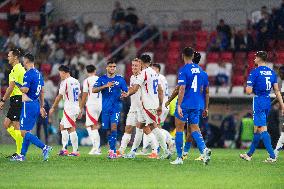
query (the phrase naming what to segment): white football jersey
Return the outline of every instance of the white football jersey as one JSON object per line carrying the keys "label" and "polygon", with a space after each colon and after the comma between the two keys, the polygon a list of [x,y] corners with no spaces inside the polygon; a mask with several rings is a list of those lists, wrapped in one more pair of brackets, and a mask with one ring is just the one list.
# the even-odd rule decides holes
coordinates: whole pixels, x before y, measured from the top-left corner
{"label": "white football jersey", "polygon": [[[131,104],[129,112],[139,111],[140,110],[142,106],[141,99],[141,89],[139,89],[139,91],[138,91],[134,94],[130,96]],[[132,75],[130,79],[130,87],[131,87],[135,84],[137,83],[137,76],[133,75]]]}
{"label": "white football jersey", "polygon": [[78,80],[72,77],[68,77],[68,78],[62,81],[60,85],[59,94],[61,94],[63,96],[64,102],[64,110],[66,110],[76,112],[80,109],[79,106],[79,97],[81,92],[80,88],[80,84]]}
{"label": "white football jersey", "polygon": [[164,75],[160,74],[159,75],[159,81],[161,85],[163,92],[163,108],[165,104],[168,100],[169,93],[168,90],[168,83]]}
{"label": "white football jersey", "polygon": [[281,92],[284,92],[284,81],[282,81],[281,90]]}
{"label": "white football jersey", "polygon": [[89,93],[88,94],[88,98],[86,104],[87,106],[92,105],[93,105],[99,109],[103,108],[102,107],[102,96],[101,92],[97,93],[92,93],[92,90],[94,85],[98,79],[100,77],[96,76],[91,76],[87,78],[86,78],[83,83],[83,92]]}
{"label": "white football jersey", "polygon": [[147,109],[157,109],[159,106],[158,89],[159,81],[158,74],[150,67],[149,67],[145,69],[141,71],[141,72],[137,77],[137,82],[136,84],[140,85],[141,91],[141,95],[142,103],[146,110]]}

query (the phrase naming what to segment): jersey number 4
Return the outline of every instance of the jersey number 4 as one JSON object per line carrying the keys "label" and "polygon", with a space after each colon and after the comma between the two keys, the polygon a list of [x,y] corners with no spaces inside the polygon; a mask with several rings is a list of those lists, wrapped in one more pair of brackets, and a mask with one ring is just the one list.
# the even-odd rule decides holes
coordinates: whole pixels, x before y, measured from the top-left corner
{"label": "jersey number 4", "polygon": [[192,83],[191,88],[193,88],[194,92],[197,92],[197,75],[195,75],[193,80]]}

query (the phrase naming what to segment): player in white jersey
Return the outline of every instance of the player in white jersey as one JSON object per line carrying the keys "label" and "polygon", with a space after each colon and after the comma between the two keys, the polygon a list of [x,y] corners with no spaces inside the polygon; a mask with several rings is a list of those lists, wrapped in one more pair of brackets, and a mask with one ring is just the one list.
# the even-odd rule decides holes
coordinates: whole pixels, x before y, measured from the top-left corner
{"label": "player in white jersey", "polygon": [[[60,123],[60,128],[62,136],[62,149],[59,153],[59,155],[66,156],[66,155],[73,156],[79,156],[78,147],[78,137],[76,131],[76,123],[75,123],[77,118],[81,118],[82,114],[82,107],[80,107],[80,100],[81,102],[80,95],[81,91],[80,90],[80,84],[78,80],[70,76],[70,71],[69,67],[65,65],[61,65],[59,68],[59,72],[61,80],[62,80],[60,86],[59,93],[56,98],[49,112],[50,117],[58,106],[58,104],[63,97],[64,101],[64,106],[63,117]],[[73,149],[73,152],[69,154],[66,148],[69,140],[69,135]]]}
{"label": "player in white jersey", "polygon": [[[144,133],[148,135],[153,142],[155,136],[164,152],[162,159],[166,158],[170,158],[171,155],[167,147],[166,141],[161,131],[157,126],[158,120],[158,115],[160,115],[162,110],[163,96],[163,92],[160,84],[159,83],[158,74],[149,66],[151,61],[150,55],[141,55],[140,59],[142,63],[143,70],[141,72],[137,77],[137,83],[134,84],[133,87],[130,87],[128,92],[122,94],[123,98],[136,93],[141,88],[141,95],[142,105],[143,109],[139,113],[138,120],[141,124],[141,128],[143,128]],[[135,151],[132,151],[126,156],[130,158],[135,157]]]}
{"label": "player in white jersey", "polygon": [[157,72],[159,79],[159,81],[161,85],[163,92],[163,99],[162,112],[159,118],[161,118],[159,119],[161,127],[164,123],[164,122],[166,119],[169,112],[169,110],[165,105],[165,104],[168,100],[169,93],[168,90],[168,83],[164,75],[160,74],[161,67],[160,64],[155,63],[150,66]]}
{"label": "player in white jersey", "polygon": [[96,74],[96,67],[93,65],[86,65],[86,70],[88,74],[88,78],[85,79],[83,83],[83,91],[81,107],[84,107],[86,104],[86,122],[85,124],[90,138],[92,142],[93,147],[89,153],[91,155],[101,155],[100,148],[100,136],[98,130],[99,129],[98,120],[102,110],[102,97],[101,92],[96,93],[92,93],[92,89],[99,77]]}
{"label": "player in white jersey", "polygon": [[[280,149],[281,150],[283,150],[284,140],[284,120],[283,116],[279,116],[279,118],[281,126],[281,134],[279,138],[275,149],[274,152],[276,156],[277,159],[278,157]],[[284,95],[284,66],[281,66],[279,69],[278,73],[281,80],[282,80],[281,92],[282,98]],[[272,102],[272,105],[274,105],[279,102],[278,101],[276,97]]]}
{"label": "player in white jersey", "polygon": [[[140,145],[142,139],[143,129],[140,128],[140,124],[138,121],[138,113],[142,110],[141,93],[139,90],[138,92],[134,94],[130,97],[131,101],[131,105],[129,111],[126,122],[125,132],[122,138],[121,145],[117,153],[121,156],[124,155],[124,152],[131,138],[132,131],[135,126],[136,128],[136,132],[134,142],[131,151],[136,151],[138,146]],[[137,58],[135,58],[132,62],[132,72],[133,74],[130,79],[130,87],[133,87],[136,82],[137,84],[137,76],[140,74],[141,70],[141,61]],[[151,143],[154,150],[152,154],[149,155],[149,158],[157,158],[157,149],[158,145],[156,139],[155,141]]]}

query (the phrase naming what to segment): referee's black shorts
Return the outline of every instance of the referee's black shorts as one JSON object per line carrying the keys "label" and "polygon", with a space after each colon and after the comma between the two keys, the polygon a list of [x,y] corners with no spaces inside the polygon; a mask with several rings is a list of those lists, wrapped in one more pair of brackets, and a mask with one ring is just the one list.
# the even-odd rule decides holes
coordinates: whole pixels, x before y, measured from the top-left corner
{"label": "referee's black shorts", "polygon": [[10,98],[10,106],[6,117],[10,119],[12,121],[19,121],[20,119],[21,112],[22,108],[22,95],[16,95],[11,97]]}

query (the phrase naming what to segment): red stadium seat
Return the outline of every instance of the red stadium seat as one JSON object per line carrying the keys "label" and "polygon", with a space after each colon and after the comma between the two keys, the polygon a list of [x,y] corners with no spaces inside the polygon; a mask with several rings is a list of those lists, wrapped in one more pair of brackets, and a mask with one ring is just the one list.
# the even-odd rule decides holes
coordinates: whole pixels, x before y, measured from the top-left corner
{"label": "red stadium seat", "polygon": [[192,27],[191,21],[189,20],[182,20],[181,22],[180,29],[183,31],[190,31]]}
{"label": "red stadium seat", "polygon": [[106,46],[107,45],[103,42],[96,42],[94,45],[93,50],[96,52],[104,52],[104,50]]}
{"label": "red stadium seat", "polygon": [[179,41],[171,41],[169,44],[169,51],[176,49],[178,49],[179,50],[181,45]]}
{"label": "red stadium seat", "polygon": [[183,40],[190,40],[194,41],[195,37],[195,34],[193,32],[185,31],[181,33]]}
{"label": "red stadium seat", "polygon": [[278,51],[277,54],[276,63],[279,64],[284,64],[284,51]]}
{"label": "red stadium seat", "polygon": [[193,20],[192,23],[192,30],[195,31],[201,31],[202,27],[202,20]]}
{"label": "red stadium seat", "polygon": [[51,73],[52,65],[47,63],[42,63],[40,69],[41,67],[41,71],[45,74],[49,74],[48,75]]}
{"label": "red stadium seat", "polygon": [[92,52],[94,48],[94,43],[89,41],[87,42],[85,42],[84,47],[84,49],[90,52]]}
{"label": "red stadium seat", "polygon": [[210,63],[215,62],[213,63],[219,62],[219,53],[211,52],[210,51],[207,55],[206,59],[207,61],[207,63]]}
{"label": "red stadium seat", "polygon": [[180,32],[178,31],[173,31],[171,35],[171,40],[174,41],[178,41],[180,38]]}
{"label": "red stadium seat", "polygon": [[154,58],[155,62],[165,62],[166,59],[164,51],[163,53],[154,53]]}
{"label": "red stadium seat", "polygon": [[244,52],[236,52],[234,57],[236,61],[237,59],[241,60],[244,60],[247,56],[248,55]]}
{"label": "red stadium seat", "polygon": [[198,42],[203,41],[207,41],[208,39],[208,32],[206,31],[198,31],[196,34],[196,41]]}
{"label": "red stadium seat", "polygon": [[167,31],[163,31],[162,34],[162,39],[165,40],[169,40],[169,35]]}
{"label": "red stadium seat", "polygon": [[233,54],[230,52],[222,52],[220,57],[222,61],[227,62],[233,62]]}
{"label": "red stadium seat", "polygon": [[246,83],[245,82],[244,76],[240,75],[236,76],[234,76],[233,79],[232,83],[234,87],[235,86],[242,86]]}
{"label": "red stadium seat", "polygon": [[207,49],[207,41],[201,41],[197,43],[196,44],[195,49],[198,51],[206,51]]}
{"label": "red stadium seat", "polygon": [[141,46],[142,44],[142,42],[138,40],[136,41],[135,42],[135,46],[138,50]]}

